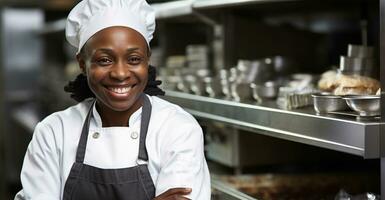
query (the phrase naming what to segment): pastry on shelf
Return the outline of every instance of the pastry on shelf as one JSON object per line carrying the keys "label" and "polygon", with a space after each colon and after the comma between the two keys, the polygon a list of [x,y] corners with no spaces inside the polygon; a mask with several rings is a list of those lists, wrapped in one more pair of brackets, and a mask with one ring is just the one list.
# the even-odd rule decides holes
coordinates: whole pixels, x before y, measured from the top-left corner
{"label": "pastry on shelf", "polygon": [[335,89],[335,85],[337,77],[337,72],[334,70],[330,70],[325,72],[321,75],[321,78],[318,83],[318,86],[320,90],[327,92],[331,92]]}
{"label": "pastry on shelf", "polygon": [[377,91],[380,87],[380,82],[377,80],[369,77],[358,75],[348,75],[338,74],[335,70],[331,70],[322,74],[319,83],[318,81],[318,86],[321,91],[328,92],[332,93],[336,95],[375,95]]}
{"label": "pastry on shelf", "polygon": [[339,75],[339,76],[336,82],[337,87],[335,88],[334,93],[336,95],[375,95],[377,91],[380,87],[380,82],[375,79],[368,77],[357,75]]}

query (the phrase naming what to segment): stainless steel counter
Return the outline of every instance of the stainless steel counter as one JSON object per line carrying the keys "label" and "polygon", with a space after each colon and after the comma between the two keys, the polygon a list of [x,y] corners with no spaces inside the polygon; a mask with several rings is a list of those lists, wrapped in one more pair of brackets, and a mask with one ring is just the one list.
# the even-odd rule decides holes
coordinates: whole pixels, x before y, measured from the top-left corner
{"label": "stainless steel counter", "polygon": [[254,105],[194,95],[172,91],[166,91],[165,99],[177,104],[184,108],[196,117],[218,121],[233,125],[239,128],[249,130],[256,133],[283,139],[302,143],[347,153],[364,157],[365,158],[379,158],[379,147],[380,119],[371,119],[370,121],[360,120],[350,116],[331,115],[325,116],[316,115],[312,107],[290,111],[279,109],[274,102],[270,102],[260,105]]}

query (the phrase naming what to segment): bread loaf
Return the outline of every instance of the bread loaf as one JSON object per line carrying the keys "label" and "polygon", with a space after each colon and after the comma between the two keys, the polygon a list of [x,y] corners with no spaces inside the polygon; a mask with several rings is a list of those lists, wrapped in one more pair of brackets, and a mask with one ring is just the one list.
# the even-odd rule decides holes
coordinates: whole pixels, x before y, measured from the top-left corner
{"label": "bread loaf", "polygon": [[375,79],[358,75],[348,75],[338,74],[334,71],[327,71],[321,75],[321,80],[317,83],[320,90],[334,93],[336,95],[374,95],[380,87],[380,82]]}
{"label": "bread loaf", "polygon": [[374,95],[380,87],[380,82],[372,78],[356,75],[339,75],[337,79],[337,81],[338,87],[335,88],[334,93],[336,95]]}
{"label": "bread loaf", "polygon": [[331,92],[335,89],[335,86],[337,75],[336,71],[332,70],[331,70],[324,72],[321,76],[321,78],[318,84],[319,89],[324,91]]}

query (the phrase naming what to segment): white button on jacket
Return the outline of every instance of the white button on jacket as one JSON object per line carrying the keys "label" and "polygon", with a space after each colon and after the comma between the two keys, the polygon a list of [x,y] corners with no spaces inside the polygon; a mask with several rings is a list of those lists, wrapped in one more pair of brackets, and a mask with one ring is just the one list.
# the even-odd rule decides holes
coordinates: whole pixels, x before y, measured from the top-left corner
{"label": "white button on jacket", "polygon": [[[171,188],[180,187],[187,187],[192,188],[192,193],[186,197],[196,200],[210,200],[210,176],[203,152],[203,136],[201,128],[194,118],[178,106],[156,97],[149,97],[152,105],[152,112],[146,140],[146,146],[149,156],[148,167],[154,184],[156,188],[156,196]],[[63,111],[53,113],[37,125],[25,156],[21,174],[22,190],[16,195],[15,200],[57,200],[62,199],[64,186],[74,161],[82,127],[88,111],[91,105],[92,100],[86,100]],[[141,115],[141,108],[129,118],[129,127],[109,127],[103,128],[100,116],[94,106],[90,126],[84,163],[93,166],[105,169],[125,168],[135,166],[137,162],[139,143],[139,135]]]}

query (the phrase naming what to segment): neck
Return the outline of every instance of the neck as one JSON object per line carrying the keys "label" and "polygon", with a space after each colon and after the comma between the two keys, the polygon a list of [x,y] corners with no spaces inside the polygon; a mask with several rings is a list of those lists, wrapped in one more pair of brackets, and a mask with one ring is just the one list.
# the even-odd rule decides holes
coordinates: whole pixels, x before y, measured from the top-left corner
{"label": "neck", "polygon": [[143,102],[142,98],[140,98],[128,109],[124,111],[117,111],[105,105],[101,102],[98,99],[96,103],[96,108],[101,118],[103,127],[124,126],[129,126],[128,121],[132,114],[136,111],[142,106]]}

